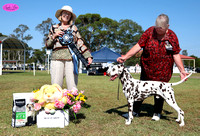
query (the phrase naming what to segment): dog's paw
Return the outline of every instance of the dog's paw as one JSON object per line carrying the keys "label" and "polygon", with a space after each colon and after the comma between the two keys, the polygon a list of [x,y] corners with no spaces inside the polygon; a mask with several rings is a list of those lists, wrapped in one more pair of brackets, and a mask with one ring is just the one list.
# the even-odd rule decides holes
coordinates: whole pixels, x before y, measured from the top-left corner
{"label": "dog's paw", "polygon": [[186,124],[183,122],[178,125],[181,127],[182,127]]}
{"label": "dog's paw", "polygon": [[174,120],[178,123],[180,123],[180,119],[178,119]]}
{"label": "dog's paw", "polygon": [[130,125],[131,123],[131,121],[127,119],[125,121],[125,125]]}

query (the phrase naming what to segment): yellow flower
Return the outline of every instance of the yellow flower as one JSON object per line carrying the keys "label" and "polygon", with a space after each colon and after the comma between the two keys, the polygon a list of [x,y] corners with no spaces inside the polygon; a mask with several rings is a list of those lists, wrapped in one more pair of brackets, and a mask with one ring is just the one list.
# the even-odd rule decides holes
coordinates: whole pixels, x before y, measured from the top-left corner
{"label": "yellow flower", "polygon": [[78,95],[75,99],[76,102],[79,98],[79,97]]}
{"label": "yellow flower", "polygon": [[67,95],[73,98],[75,97],[72,95],[73,94],[68,93]]}
{"label": "yellow flower", "polygon": [[84,102],[86,101],[83,96],[82,98],[81,96],[80,100]]}
{"label": "yellow flower", "polygon": [[84,95],[81,96],[85,99],[87,97]]}
{"label": "yellow flower", "polygon": [[39,91],[41,89],[36,89],[38,90],[34,90],[33,93],[35,93]]}

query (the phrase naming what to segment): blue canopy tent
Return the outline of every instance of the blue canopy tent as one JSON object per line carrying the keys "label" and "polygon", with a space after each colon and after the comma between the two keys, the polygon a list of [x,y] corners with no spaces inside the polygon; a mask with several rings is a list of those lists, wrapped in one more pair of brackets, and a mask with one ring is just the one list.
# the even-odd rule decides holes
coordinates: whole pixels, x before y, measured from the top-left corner
{"label": "blue canopy tent", "polygon": [[107,68],[107,66],[113,62],[117,62],[117,58],[121,56],[121,55],[117,53],[106,47],[104,47],[98,51],[93,52],[91,53],[93,57],[93,63],[90,65],[91,67],[88,72],[88,75],[102,75],[106,72]]}
{"label": "blue canopy tent", "polygon": [[113,62],[117,62],[117,58],[121,56],[120,54],[113,51],[106,47],[104,47],[98,51],[93,52],[91,53],[93,57],[93,63],[102,63]]}

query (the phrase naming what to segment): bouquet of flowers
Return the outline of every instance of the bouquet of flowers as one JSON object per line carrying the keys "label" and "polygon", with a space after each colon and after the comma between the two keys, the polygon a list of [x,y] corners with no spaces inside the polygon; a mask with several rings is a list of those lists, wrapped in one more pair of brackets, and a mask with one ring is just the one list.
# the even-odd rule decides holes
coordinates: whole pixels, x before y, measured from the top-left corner
{"label": "bouquet of flowers", "polygon": [[78,91],[78,89],[74,88],[72,90],[62,89],[59,85],[55,84],[51,85],[45,85],[40,88],[42,89],[34,90],[33,92],[33,96],[32,101],[35,103],[34,106],[35,111],[39,111],[40,109],[44,109],[47,114],[49,113],[54,114],[56,109],[70,109],[74,114],[75,116],[75,113],[78,113],[82,106],[80,105],[84,104],[87,98],[84,94],[84,91]]}
{"label": "bouquet of flowers", "polygon": [[54,106],[58,109],[73,109],[71,110],[75,113],[78,113],[81,108],[81,104],[85,103],[85,102],[87,98],[84,94],[83,96],[84,91],[80,91],[79,93],[78,89],[74,88],[71,90],[64,89],[63,91],[64,91],[63,95],[64,101],[64,103],[62,98],[62,101],[56,100],[55,99],[55,103]]}

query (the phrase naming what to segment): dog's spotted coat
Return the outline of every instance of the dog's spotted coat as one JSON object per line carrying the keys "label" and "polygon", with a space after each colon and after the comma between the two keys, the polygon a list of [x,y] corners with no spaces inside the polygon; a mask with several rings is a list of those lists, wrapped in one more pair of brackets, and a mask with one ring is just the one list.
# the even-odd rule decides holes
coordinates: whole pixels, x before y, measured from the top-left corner
{"label": "dog's spotted coat", "polygon": [[132,111],[133,113],[133,105],[134,101],[139,101],[143,100],[148,97],[152,95],[158,95],[164,98],[166,102],[178,112],[178,117],[176,121],[179,122],[180,122],[179,126],[184,126],[184,112],[180,109],[175,100],[174,93],[172,86],[177,85],[181,83],[192,74],[192,73],[182,80],[176,83],[168,83],[156,81],[145,81],[135,80],[128,71],[122,64],[118,64],[118,65],[111,66],[107,71],[108,76],[112,77],[111,78],[111,80],[113,80],[119,76],[120,79],[123,86],[123,92],[128,102],[128,110],[129,116],[125,124],[129,125],[130,123],[131,125],[131,121],[133,118]]}

